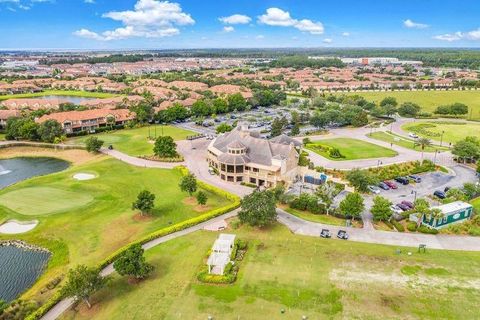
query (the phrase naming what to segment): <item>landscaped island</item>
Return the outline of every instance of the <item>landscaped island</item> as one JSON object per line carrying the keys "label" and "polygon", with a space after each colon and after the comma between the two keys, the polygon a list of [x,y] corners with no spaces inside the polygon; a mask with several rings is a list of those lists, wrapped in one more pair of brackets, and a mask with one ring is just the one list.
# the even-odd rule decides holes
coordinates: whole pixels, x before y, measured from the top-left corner
{"label": "landscaped island", "polygon": [[306,145],[306,149],[310,150],[321,155],[331,160],[338,160],[336,161],[363,159],[383,157],[392,157],[398,154],[393,150],[360,140],[348,138],[336,138],[334,139],[328,139],[310,142]]}

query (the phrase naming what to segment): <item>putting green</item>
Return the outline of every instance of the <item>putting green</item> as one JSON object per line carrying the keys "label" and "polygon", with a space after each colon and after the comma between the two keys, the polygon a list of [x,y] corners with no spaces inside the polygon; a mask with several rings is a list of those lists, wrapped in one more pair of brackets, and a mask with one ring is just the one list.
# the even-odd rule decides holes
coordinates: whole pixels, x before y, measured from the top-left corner
{"label": "putting green", "polygon": [[44,215],[61,212],[75,208],[78,208],[84,206],[93,201],[93,197],[89,194],[72,192],[50,187],[31,187],[10,192],[0,196],[0,203],[4,206],[20,214],[32,216],[37,215]]}

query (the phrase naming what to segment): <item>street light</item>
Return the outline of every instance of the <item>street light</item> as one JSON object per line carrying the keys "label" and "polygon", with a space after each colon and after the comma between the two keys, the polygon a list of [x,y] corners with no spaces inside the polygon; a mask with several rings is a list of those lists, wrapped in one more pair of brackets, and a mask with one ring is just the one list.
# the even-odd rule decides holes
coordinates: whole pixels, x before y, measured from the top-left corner
{"label": "street light", "polygon": [[445,132],[443,129],[442,131],[440,143],[440,148],[442,146],[443,138],[443,136]]}
{"label": "street light", "polygon": [[415,190],[413,190],[412,189],[411,194],[414,194],[414,204],[416,201],[417,195],[417,191]]}

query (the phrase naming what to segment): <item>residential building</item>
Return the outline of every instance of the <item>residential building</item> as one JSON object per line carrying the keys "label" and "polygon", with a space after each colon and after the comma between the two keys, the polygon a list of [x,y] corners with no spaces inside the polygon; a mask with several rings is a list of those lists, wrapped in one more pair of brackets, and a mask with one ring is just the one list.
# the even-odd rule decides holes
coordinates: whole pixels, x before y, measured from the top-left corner
{"label": "residential building", "polygon": [[19,110],[0,110],[0,129],[4,129],[6,126],[7,120],[10,118],[15,117],[19,117],[21,114]]}
{"label": "residential building", "polygon": [[59,122],[66,133],[71,133],[85,131],[93,132],[97,128],[104,127],[108,125],[119,125],[127,123],[135,118],[135,114],[127,109],[92,109],[90,110],[53,113],[41,117],[35,120],[40,123],[50,120],[55,120]]}

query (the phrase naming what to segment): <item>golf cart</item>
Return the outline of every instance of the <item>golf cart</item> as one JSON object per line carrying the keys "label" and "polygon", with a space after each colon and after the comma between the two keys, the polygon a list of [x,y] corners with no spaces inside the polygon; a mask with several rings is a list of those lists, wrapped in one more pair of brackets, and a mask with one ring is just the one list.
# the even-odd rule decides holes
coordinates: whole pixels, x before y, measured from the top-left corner
{"label": "golf cart", "polygon": [[322,229],[320,235],[320,237],[325,238],[331,238],[331,234],[329,230],[327,229]]}
{"label": "golf cart", "polygon": [[349,237],[346,231],[344,230],[339,230],[337,234],[337,238],[345,240],[348,240]]}

